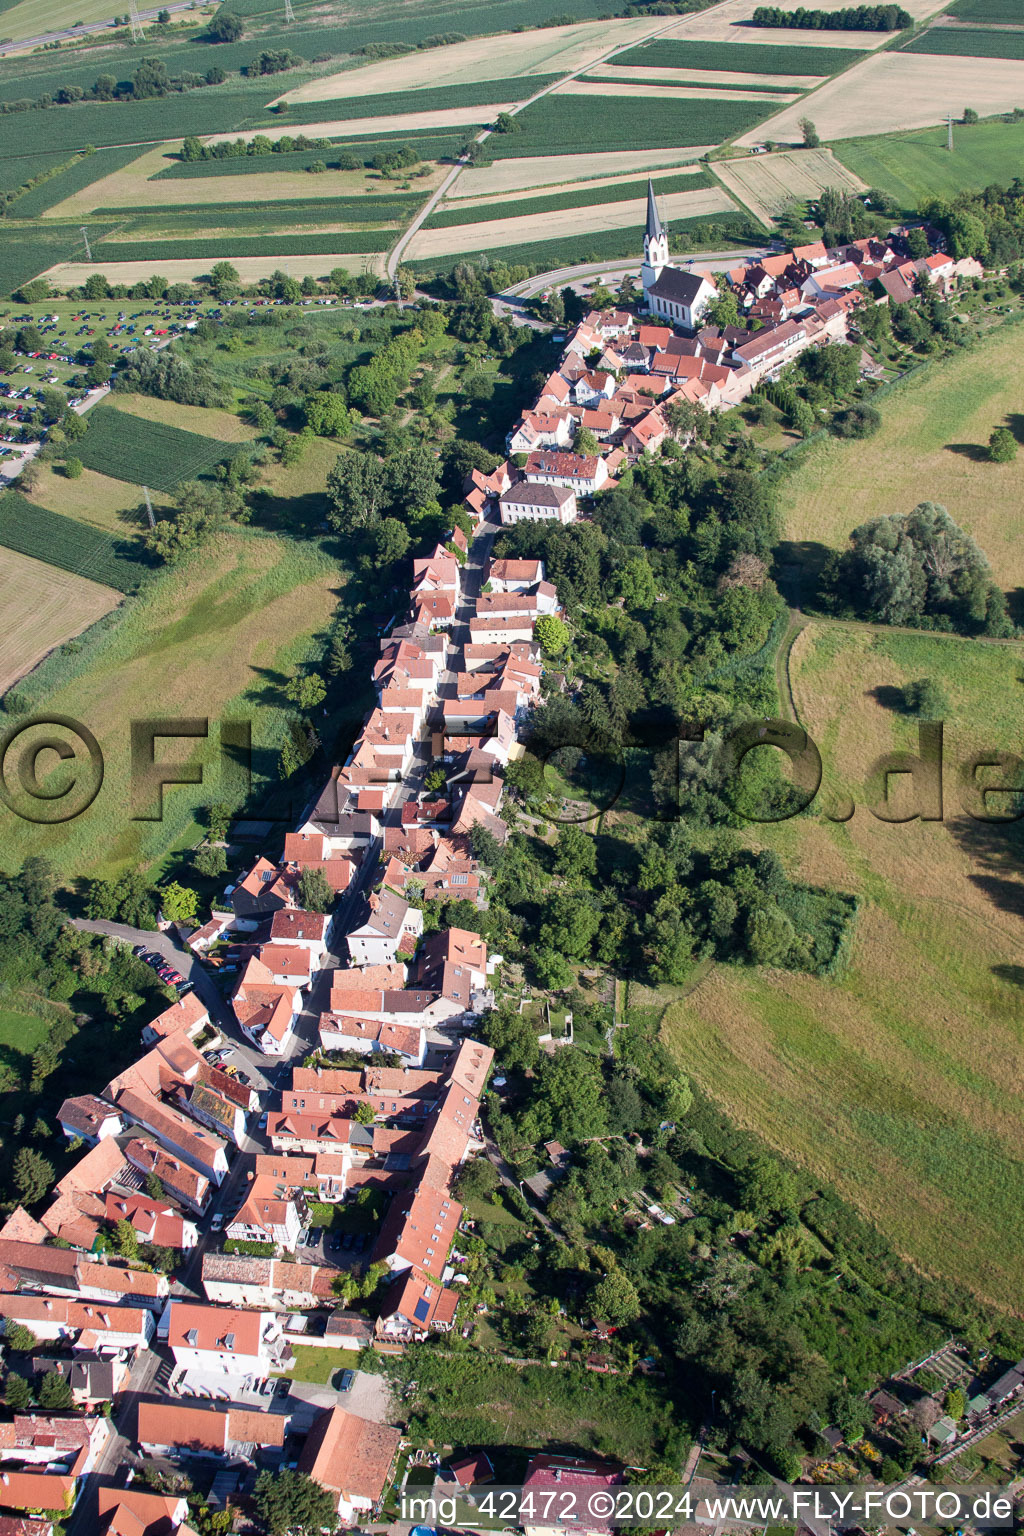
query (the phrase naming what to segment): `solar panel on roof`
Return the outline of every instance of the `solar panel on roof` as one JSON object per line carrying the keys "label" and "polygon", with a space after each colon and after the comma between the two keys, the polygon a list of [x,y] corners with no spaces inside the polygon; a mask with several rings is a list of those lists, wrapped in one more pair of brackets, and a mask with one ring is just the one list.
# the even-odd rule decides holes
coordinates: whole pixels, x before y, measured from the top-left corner
{"label": "solar panel on roof", "polygon": [[420,1322],[426,1322],[429,1314],[429,1304],[425,1299],[421,1298],[416,1304],[414,1310],[414,1315]]}

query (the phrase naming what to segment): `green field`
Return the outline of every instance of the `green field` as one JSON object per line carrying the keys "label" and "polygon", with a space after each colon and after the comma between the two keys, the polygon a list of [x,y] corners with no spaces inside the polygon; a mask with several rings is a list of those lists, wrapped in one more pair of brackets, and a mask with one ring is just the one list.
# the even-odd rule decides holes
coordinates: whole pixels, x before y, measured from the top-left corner
{"label": "green field", "polygon": [[30,501],[16,491],[8,490],[0,497],[0,545],[126,593],[136,591],[145,575],[146,567],[140,563],[138,547],[75,519],[51,511]]}
{"label": "green field", "polygon": [[1019,59],[1024,59],[1024,27],[1019,31],[978,28],[944,27],[932,27],[909,43],[904,51],[942,55]]}
{"label": "green field", "polygon": [[641,150],[654,143],[668,147],[718,143],[740,134],[770,114],[771,103],[742,100],[696,99],[662,101],[648,97],[548,95],[517,116],[523,130],[514,134],[492,136],[485,146],[492,159],[575,153],[584,145],[588,151]]}
{"label": "green field", "polygon": [[[706,86],[708,82],[699,80],[659,79],[654,80],[640,78],[628,79],[616,75],[615,84],[623,87],[631,85],[646,89],[661,87],[668,89],[680,87],[690,87],[698,90]],[[716,93],[720,91],[765,95],[779,94],[784,95],[791,93],[792,87],[785,85],[771,85],[729,82],[721,82],[714,85]],[[591,83],[608,85],[608,76],[593,75],[583,75],[578,78]]]}
{"label": "green field", "polygon": [[[488,263],[528,263],[540,271],[580,263],[637,259],[637,237],[634,229],[617,229],[591,233],[583,232],[579,236],[529,243],[507,248],[486,248]],[[720,213],[702,218],[671,221],[672,237],[694,236],[686,249],[743,243],[751,238],[751,223],[749,215],[736,213]],[[474,253],[468,252],[413,260],[407,264],[419,273],[448,271]],[[706,237],[710,232],[711,246]]]}
{"label": "green field", "polygon": [[[184,236],[193,231],[222,225],[250,232],[280,228],[283,223],[316,225],[352,222],[384,224],[409,220],[426,199],[427,193],[385,196],[307,198],[262,200],[255,206],[237,202],[189,204],[187,191],[183,189],[181,202],[147,206],[144,212],[120,227],[118,233],[143,236],[149,225],[162,230],[173,220],[173,228]],[[310,177],[310,188],[316,187],[316,177]]]}
{"label": "green field", "polygon": [[[29,153],[6,156],[0,159],[0,192],[15,191],[30,179],[42,175],[66,163],[70,156],[56,151],[43,155]],[[29,199],[43,195],[61,180],[60,176],[54,176],[50,181],[29,193],[12,205],[12,212],[17,216],[23,216],[22,207]]]}
{"label": "green field", "polygon": [[311,234],[275,234],[271,226],[262,235],[234,236],[228,233],[221,237],[201,239],[104,240],[91,243],[95,263],[119,261],[150,261],[157,263],[178,258],[214,261],[250,256],[323,255],[327,258],[337,253],[371,253],[385,251],[393,241],[393,229]]}
{"label": "green field", "polygon": [[76,446],[76,455],[85,466],[112,478],[163,491],[170,491],[181,482],[204,474],[216,463],[231,457],[238,446],[154,421],[147,421],[108,405],[97,405],[87,414],[88,430]]}
{"label": "green field", "polygon": [[358,96],[348,95],[289,106],[286,123],[343,120],[482,105],[527,99],[559,76],[548,74],[479,81],[444,87],[415,89]]}
{"label": "green field", "polygon": [[[127,721],[157,714],[173,717],[246,718],[252,721],[254,792],[261,793],[278,785],[277,752],[291,707],[276,681],[321,656],[324,630],[336,608],[345,578],[328,542],[311,538],[295,539],[247,529],[229,529],[212,537],[192,559],[154,575],[141,591],[76,641],[55,650],[17,688],[25,710],[63,714],[82,722],[98,737],[105,763],[103,786],[87,812],[61,826],[31,826],[0,807],[0,826],[8,868],[33,852],[50,858],[62,874],[77,876],[162,861],[172,851],[196,846],[202,809],[225,794],[217,760],[215,723],[207,746],[197,749],[208,766],[205,784],[171,789],[165,796],[163,821],[133,821],[129,791],[130,748]],[[361,702],[362,675],[353,677],[347,698]],[[338,717],[318,721],[328,741]]]}
{"label": "green field", "polygon": [[[463,206],[458,203],[432,215],[425,223],[424,228],[448,227],[521,215],[531,215],[571,208],[592,206],[645,196],[647,189],[647,181],[630,181],[595,188],[589,191],[584,187],[574,192],[473,206]],[[713,178],[702,169],[693,174],[659,179],[657,185],[658,195],[702,189],[715,184]]]}
{"label": "green field", "polygon": [[[816,743],[825,763],[823,789],[812,814],[750,834],[781,854],[794,877],[858,893],[862,900],[849,971],[838,981],[719,967],[687,998],[669,1001],[662,1032],[678,1060],[738,1125],[755,1131],[855,1204],[909,1259],[1014,1310],[1018,1307],[1024,1231],[1014,1214],[1024,1196],[1024,1126],[1018,1082],[1024,1031],[1020,1002],[1019,929],[1024,902],[1018,830],[970,822],[959,807],[957,768],[979,747],[1006,749],[1018,739],[1021,648],[812,622],[795,643],[789,669],[799,718]],[[947,794],[945,822],[885,824],[866,809],[864,788],[871,764],[885,751],[916,746],[916,726],[892,701],[906,682],[926,676],[940,684],[950,700],[944,740]],[[846,823],[830,823],[822,813],[835,795],[851,794],[856,810]]]}
{"label": "green field", "polygon": [[972,534],[989,558],[995,580],[1011,595],[1024,586],[1024,482],[1015,464],[991,464],[981,450],[995,427],[1016,421],[1019,402],[1017,371],[1024,331],[1018,324],[999,328],[979,344],[921,371],[879,403],[883,426],[868,442],[852,443],[824,437],[802,454],[796,469],[782,480],[779,497],[784,523],[784,538],[809,551],[808,563],[819,564],[826,548],[843,549],[852,529],[881,511],[908,512],[921,500],[937,501]]}
{"label": "green field", "polygon": [[727,43],[656,39],[616,56],[616,66],[642,65],[646,66],[788,75],[831,75],[853,64],[866,55],[862,50],[778,44]]}
{"label": "green field", "polygon": [[835,142],[830,146],[839,160],[870,186],[877,187],[895,197],[906,212],[916,211],[921,203],[931,198],[948,198],[961,191],[981,190],[992,183],[1007,186],[1020,174],[1024,153],[1024,123],[987,122],[954,129],[955,152],[948,154],[946,127],[921,130],[901,135],[867,137]]}
{"label": "green field", "polygon": [[[94,154],[80,157],[42,185],[29,191],[13,205],[10,217],[17,219],[37,218],[59,202],[86,188],[95,181],[128,165],[143,152],[136,146],[122,146],[98,151]],[[66,157],[62,157],[61,163],[66,163]]]}
{"label": "green field", "polygon": [[948,14],[960,20],[983,23],[1007,24],[1022,23],[1022,18],[1019,0],[956,0],[950,8]]}

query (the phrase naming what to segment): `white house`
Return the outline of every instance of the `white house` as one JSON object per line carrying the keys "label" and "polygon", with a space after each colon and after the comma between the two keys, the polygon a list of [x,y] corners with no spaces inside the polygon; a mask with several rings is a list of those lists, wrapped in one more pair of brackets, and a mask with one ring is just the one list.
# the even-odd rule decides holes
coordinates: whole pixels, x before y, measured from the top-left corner
{"label": "white house", "polygon": [[554,520],[564,524],[574,522],[578,516],[576,493],[571,487],[524,481],[506,491],[499,500],[500,516],[503,524],[510,525],[523,521],[545,521]]}
{"label": "white house", "polygon": [[351,963],[355,966],[386,964],[395,960],[401,949],[411,954],[415,947],[415,942],[423,927],[423,913],[389,889],[385,888],[369,895],[360,924],[350,931],[346,940]]}
{"label": "white house", "polygon": [[271,1370],[279,1369],[290,1356],[290,1349],[283,1337],[280,1324],[271,1312],[241,1311],[208,1304],[171,1301],[166,1314],[168,1345],[180,1370],[227,1376],[266,1376]]}
{"label": "white house", "polygon": [[601,489],[609,477],[607,466],[601,457],[572,453],[544,451],[532,453],[528,456],[524,471],[527,481],[570,488],[578,495],[591,496]]}

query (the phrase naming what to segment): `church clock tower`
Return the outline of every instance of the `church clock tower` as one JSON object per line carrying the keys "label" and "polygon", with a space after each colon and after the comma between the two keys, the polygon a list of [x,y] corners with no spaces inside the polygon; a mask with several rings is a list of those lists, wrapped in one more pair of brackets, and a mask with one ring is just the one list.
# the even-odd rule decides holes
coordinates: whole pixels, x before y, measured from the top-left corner
{"label": "church clock tower", "polygon": [[649,178],[648,187],[646,228],[644,238],[644,261],[641,271],[641,280],[645,295],[649,288],[655,284],[662,271],[669,263],[669,253],[668,234],[660,219],[654,193],[653,182]]}

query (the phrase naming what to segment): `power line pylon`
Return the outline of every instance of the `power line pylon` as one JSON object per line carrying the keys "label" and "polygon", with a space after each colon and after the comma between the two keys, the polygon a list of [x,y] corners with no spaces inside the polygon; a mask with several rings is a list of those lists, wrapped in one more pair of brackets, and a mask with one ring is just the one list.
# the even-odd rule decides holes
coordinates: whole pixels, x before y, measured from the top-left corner
{"label": "power line pylon", "polygon": [[84,241],[86,256],[87,260],[91,263],[93,258],[92,259],[87,230],[83,225],[80,229]]}
{"label": "power line pylon", "polygon": [[951,113],[947,113],[947,150],[952,153],[954,149],[953,124],[953,118]]}
{"label": "power line pylon", "polygon": [[131,0],[129,18],[131,34],[131,41],[135,43],[145,41],[145,35],[138,9],[137,0]]}
{"label": "power line pylon", "polygon": [[295,22],[295,15],[292,0],[285,0],[285,23]]}

